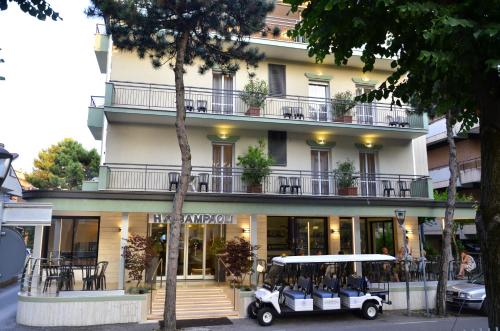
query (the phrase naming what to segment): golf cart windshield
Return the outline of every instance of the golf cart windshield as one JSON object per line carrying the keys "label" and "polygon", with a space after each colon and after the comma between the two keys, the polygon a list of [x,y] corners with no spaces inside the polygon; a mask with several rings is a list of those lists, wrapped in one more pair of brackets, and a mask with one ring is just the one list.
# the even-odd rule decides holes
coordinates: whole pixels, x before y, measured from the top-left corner
{"label": "golf cart windshield", "polygon": [[266,276],[264,284],[265,287],[269,287],[271,289],[277,284],[281,276],[281,274],[283,270],[283,266],[275,264],[273,264],[270,268]]}

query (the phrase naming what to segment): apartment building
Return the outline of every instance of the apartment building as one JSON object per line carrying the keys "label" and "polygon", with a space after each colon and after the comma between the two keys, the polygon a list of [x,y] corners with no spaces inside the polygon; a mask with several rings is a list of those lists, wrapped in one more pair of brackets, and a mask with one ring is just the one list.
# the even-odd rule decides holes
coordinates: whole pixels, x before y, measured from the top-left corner
{"label": "apartment building", "polygon": [[[377,58],[375,72],[363,74],[359,51],[349,62],[348,67],[337,67],[330,56],[321,65],[308,57],[306,44],[299,40],[290,40],[284,33],[276,37],[264,33],[251,37],[251,43],[266,54],[266,59],[250,71],[269,85],[269,95],[258,112],[251,111],[241,98],[241,91],[250,78],[245,68],[230,76],[215,69],[200,76],[196,64],[186,69],[185,79],[188,135],[192,153],[193,170],[184,209],[178,273],[179,279],[213,279],[215,257],[211,245],[219,238],[243,237],[258,246],[258,258],[266,260],[279,255],[357,253],[380,253],[384,246],[395,256],[402,245],[403,233],[395,217],[395,209],[406,210],[405,231],[415,256],[419,255],[419,217],[443,217],[445,204],[433,200],[433,189],[428,170],[426,146],[428,116],[415,113],[409,106],[391,107],[389,101],[354,105],[346,114],[338,115],[335,94],[347,91],[359,95],[377,87],[391,73],[390,60]],[[83,191],[32,191],[24,193],[27,200],[53,203],[53,221],[44,234],[42,256],[53,254],[73,259],[86,258],[109,261],[107,276],[108,288],[124,288],[126,279],[121,250],[130,234],[148,235],[164,242],[168,236],[168,216],[180,172],[181,161],[175,133],[175,92],[173,71],[166,66],[155,71],[148,60],[141,60],[133,53],[120,52],[112,46],[112,37],[97,29],[95,49],[100,70],[108,76],[103,98],[92,97],[88,113],[88,126],[94,137],[102,142],[102,163],[98,179],[84,183]],[[266,177],[257,193],[250,193],[236,159],[261,139],[265,142],[266,151],[274,160],[270,175]],[[283,31],[294,25],[298,17],[287,15],[288,7],[279,3],[267,20],[271,30],[277,25]],[[338,164],[349,160],[354,163],[353,182],[347,191],[338,179]],[[469,203],[458,203],[456,218],[470,218],[473,212]]]}

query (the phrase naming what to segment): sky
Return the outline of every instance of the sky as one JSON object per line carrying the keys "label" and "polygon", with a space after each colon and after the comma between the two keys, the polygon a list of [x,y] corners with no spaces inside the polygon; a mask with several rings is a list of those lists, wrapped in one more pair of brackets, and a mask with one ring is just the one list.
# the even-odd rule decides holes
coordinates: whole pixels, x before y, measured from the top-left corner
{"label": "sky", "polygon": [[48,0],[53,9],[59,12],[64,20],[55,22],[51,20],[41,21],[21,11],[16,3],[10,2],[7,11],[0,11],[0,58],[4,59],[5,63],[0,63],[0,75],[7,79],[0,82],[0,141],[10,153],[19,153],[19,158],[13,162],[14,169],[30,172],[33,166],[33,161],[39,151],[67,137],[73,138],[82,143],[86,149],[95,148],[100,152],[100,143],[93,138],[87,126],[87,113],[91,95],[104,95],[105,75],[100,73],[94,51],[95,27],[99,20],[85,17],[84,10],[90,3],[86,0]]}

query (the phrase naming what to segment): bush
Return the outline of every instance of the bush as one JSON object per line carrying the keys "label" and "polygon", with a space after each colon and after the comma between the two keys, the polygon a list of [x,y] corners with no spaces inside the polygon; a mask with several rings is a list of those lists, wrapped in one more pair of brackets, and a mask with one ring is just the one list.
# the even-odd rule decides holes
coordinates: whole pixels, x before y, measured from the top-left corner
{"label": "bush", "polygon": [[264,150],[265,144],[261,138],[258,146],[249,146],[246,154],[238,156],[238,165],[243,167],[242,180],[244,182],[248,185],[259,185],[265,177],[269,175],[271,171],[270,167],[273,163],[272,158],[266,155]]}
{"label": "bush", "polygon": [[337,162],[336,176],[337,184],[339,188],[343,188],[354,187],[355,185],[355,179],[353,175],[355,171],[355,167],[353,162],[349,158],[345,161],[341,162]]}
{"label": "bush", "polygon": [[235,279],[235,283],[239,286],[243,282],[244,278],[252,269],[253,262],[256,257],[255,251],[258,249],[258,246],[253,246],[246,239],[239,237],[241,238],[236,238],[227,242],[226,247],[225,253],[223,256],[223,260],[230,272],[234,275]]}
{"label": "bush", "polygon": [[247,84],[245,85],[241,95],[242,100],[247,106],[252,107],[260,108],[263,106],[268,94],[268,87],[266,82],[257,78],[251,78]]}

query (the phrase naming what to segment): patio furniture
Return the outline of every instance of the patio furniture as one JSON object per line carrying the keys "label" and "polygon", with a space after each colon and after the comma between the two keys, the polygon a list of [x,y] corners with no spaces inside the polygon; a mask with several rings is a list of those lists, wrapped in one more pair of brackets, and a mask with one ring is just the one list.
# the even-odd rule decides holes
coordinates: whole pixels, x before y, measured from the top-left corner
{"label": "patio furniture", "polygon": [[172,187],[175,186],[175,190],[179,189],[178,188],[180,175],[178,172],[169,172],[168,174],[169,186],[169,190],[172,191]]}
{"label": "patio furniture", "polygon": [[398,116],[397,119],[398,124],[400,127],[404,127],[408,126],[408,127],[410,126],[408,121],[406,120],[408,119],[403,119],[402,117]]}
{"label": "patio furniture", "polygon": [[46,265],[42,265],[42,269],[45,276],[44,284],[42,292],[44,293],[52,286],[52,282],[55,282],[57,286],[57,291],[59,291],[61,284],[60,286],[61,278],[59,272],[59,265],[58,263],[54,263],[49,261]]}
{"label": "patio furniture", "polygon": [[390,197],[391,190],[393,193],[394,196],[395,194],[395,190],[392,186],[392,184],[390,180],[382,180],[383,188],[383,196],[386,197],[384,196]]}
{"label": "patio furniture", "polygon": [[292,107],[287,106],[283,106],[282,109],[283,114],[283,118],[284,118],[287,119],[285,118],[291,119],[292,117],[292,109],[291,109]]}
{"label": "patio furniture", "polygon": [[389,126],[393,127],[397,127],[399,124],[400,123],[391,116],[389,115],[387,116],[388,120]]}
{"label": "patio furniture", "polygon": [[96,290],[105,290],[106,288],[106,278],[105,274],[107,267],[109,263],[108,261],[102,261],[97,264],[96,269],[95,284]]}
{"label": "patio furniture", "polygon": [[291,187],[290,186],[288,180],[288,178],[284,176],[280,176],[278,177],[279,185],[279,193],[281,193],[286,194],[287,188]]}
{"label": "patio furniture", "polygon": [[199,173],[198,176],[198,188],[199,192],[202,192],[202,188],[205,188],[205,192],[208,192],[209,188],[209,182],[210,174],[208,173]]}
{"label": "patio furniture", "polygon": [[82,290],[92,290],[96,287],[96,283],[97,265],[83,265],[82,268]]}
{"label": "patio furniture", "polygon": [[293,194],[295,190],[296,194],[299,194],[299,190],[301,195],[302,194],[302,190],[300,181],[300,177],[290,177],[290,188],[291,194]]}
{"label": "patio furniture", "polygon": [[291,109],[292,115],[294,119],[304,119],[304,115],[301,107],[291,107]]}
{"label": "patio furniture", "polygon": [[194,103],[192,99],[185,99],[185,110],[191,112],[194,110]]}
{"label": "patio furniture", "polygon": [[398,181],[399,189],[399,196],[402,197],[400,196],[406,197],[406,193],[408,192],[409,196],[411,191],[409,187],[408,188],[408,183],[405,181]]}
{"label": "patio furniture", "polygon": [[197,111],[200,112],[207,113],[207,101],[205,100],[197,100]]}

